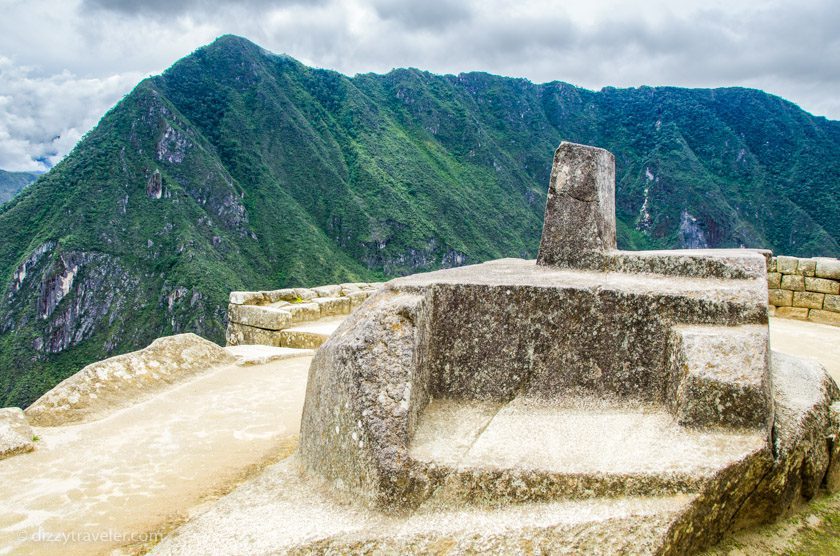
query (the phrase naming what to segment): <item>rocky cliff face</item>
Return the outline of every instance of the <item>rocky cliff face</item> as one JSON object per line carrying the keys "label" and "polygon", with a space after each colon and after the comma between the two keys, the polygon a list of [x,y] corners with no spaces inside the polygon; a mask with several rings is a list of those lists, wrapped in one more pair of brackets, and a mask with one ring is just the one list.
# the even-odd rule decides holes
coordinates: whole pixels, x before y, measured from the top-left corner
{"label": "rocky cliff face", "polygon": [[798,255],[837,254],[840,202],[837,185],[840,124],[809,116],[791,104],[757,91],[648,88],[592,92],[561,83],[537,84],[478,73],[442,77],[410,69],[352,78],[306,67],[285,56],[275,56],[240,38],[225,37],[185,58],[161,76],[143,82],[118,104],[61,164],[0,209],[0,394],[6,404],[24,405],[89,362],[138,348],[162,335],[192,331],[222,342],[227,292],[232,290],[362,281],[509,256],[534,258],[539,241],[551,153],[562,140],[595,144],[617,153],[617,233],[620,248],[760,246]]}

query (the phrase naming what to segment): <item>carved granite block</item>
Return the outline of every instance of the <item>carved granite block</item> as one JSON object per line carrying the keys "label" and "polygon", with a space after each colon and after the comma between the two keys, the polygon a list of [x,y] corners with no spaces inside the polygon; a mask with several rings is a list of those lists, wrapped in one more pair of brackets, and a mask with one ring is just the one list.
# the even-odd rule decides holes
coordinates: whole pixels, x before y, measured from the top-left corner
{"label": "carved granite block", "polygon": [[783,274],[789,274],[791,275],[796,274],[797,269],[799,260],[795,257],[783,256],[778,256],[776,259],[776,267],[777,271]]}
{"label": "carved granite block", "polygon": [[769,303],[775,307],[792,306],[793,292],[789,290],[777,289],[771,289],[769,292]]}
{"label": "carved granite block", "polygon": [[804,277],[797,275],[783,275],[781,283],[781,288],[786,290],[797,291],[805,291],[805,286]]}
{"label": "carved granite block", "polygon": [[809,291],[836,295],[840,294],[840,282],[833,280],[821,278],[805,277],[805,289]]}
{"label": "carved granite block", "polygon": [[578,262],[616,248],[615,200],[615,163],[613,155],[605,150],[563,141],[555,153],[546,205],[543,233],[538,256],[538,264],[578,266]]}
{"label": "carved granite block", "polygon": [[793,293],[793,306],[815,309],[822,309],[825,294],[820,293],[810,292],[801,292],[797,291]]}

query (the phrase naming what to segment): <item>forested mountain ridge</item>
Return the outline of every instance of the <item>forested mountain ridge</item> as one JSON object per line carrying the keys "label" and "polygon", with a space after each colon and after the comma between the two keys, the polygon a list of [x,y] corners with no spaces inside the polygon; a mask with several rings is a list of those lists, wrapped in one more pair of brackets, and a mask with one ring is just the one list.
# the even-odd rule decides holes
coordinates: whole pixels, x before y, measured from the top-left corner
{"label": "forested mountain ridge", "polygon": [[272,54],[240,37],[225,36],[176,63],[162,75],[142,81],[51,171],[0,209],[0,396],[4,405],[25,405],[88,362],[140,347],[159,336],[189,330],[221,342],[228,291],[375,279],[506,256],[536,256],[552,153],[561,140],[598,145],[616,154],[619,245],[623,248],[751,246],[800,256],[840,255],[840,123],[809,115],[791,103],[757,90],[653,88],[585,90],[560,82],[543,84],[480,73],[440,76],[412,69],[347,77],[332,71],[309,68],[286,56]]}
{"label": "forested mountain ridge", "polygon": [[8,201],[18,193],[18,192],[38,178],[39,174],[31,172],[11,172],[0,169],[0,205]]}

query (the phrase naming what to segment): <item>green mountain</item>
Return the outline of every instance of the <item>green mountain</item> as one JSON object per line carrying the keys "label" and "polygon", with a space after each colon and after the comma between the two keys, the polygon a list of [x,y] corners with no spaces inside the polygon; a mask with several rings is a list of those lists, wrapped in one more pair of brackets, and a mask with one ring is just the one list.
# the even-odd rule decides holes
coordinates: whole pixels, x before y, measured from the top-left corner
{"label": "green mountain", "polygon": [[160,76],[142,81],[52,170],[0,209],[0,279],[5,292],[0,301],[0,404],[25,405],[88,362],[143,346],[158,336],[190,330],[222,342],[228,291],[373,279],[506,256],[534,257],[538,246],[552,153],[562,139],[601,146],[617,154],[619,242],[622,248],[755,246],[793,255],[840,255],[840,123],[809,115],[791,103],[756,90],[656,88],[585,90],[560,82],[542,84],[479,73],[440,76],[412,69],[352,77],[307,67],[286,56],[274,55],[243,39],[228,35],[184,58]]}
{"label": "green mountain", "polygon": [[0,205],[10,200],[21,190],[28,185],[33,182],[39,177],[39,173],[25,172],[11,172],[0,169]]}

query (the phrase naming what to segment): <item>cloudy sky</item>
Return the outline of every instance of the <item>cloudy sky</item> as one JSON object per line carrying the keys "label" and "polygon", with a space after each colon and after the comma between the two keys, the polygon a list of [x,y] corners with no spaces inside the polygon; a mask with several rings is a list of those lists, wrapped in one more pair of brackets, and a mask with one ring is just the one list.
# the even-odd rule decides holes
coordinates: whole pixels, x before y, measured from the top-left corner
{"label": "cloudy sky", "polygon": [[11,170],[43,170],[60,160],[99,118],[143,77],[161,72],[179,58],[226,32],[241,35],[274,52],[286,53],[310,65],[334,69],[349,74],[412,66],[440,73],[480,70],[542,82],[558,79],[595,90],[605,86],[673,85],[690,87],[753,86],[792,100],[813,114],[840,120],[840,0],[682,0],[568,1],[534,0],[243,0],[235,3],[218,0],[0,0],[0,168]]}

